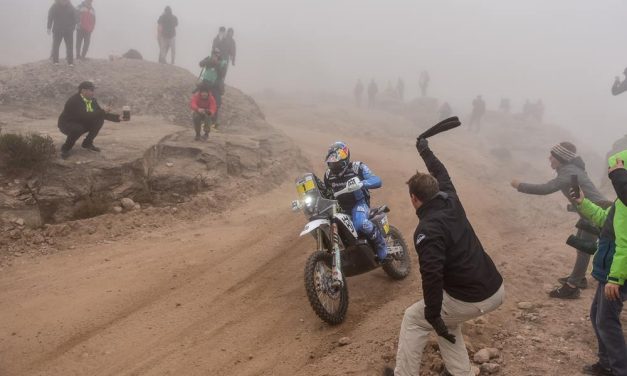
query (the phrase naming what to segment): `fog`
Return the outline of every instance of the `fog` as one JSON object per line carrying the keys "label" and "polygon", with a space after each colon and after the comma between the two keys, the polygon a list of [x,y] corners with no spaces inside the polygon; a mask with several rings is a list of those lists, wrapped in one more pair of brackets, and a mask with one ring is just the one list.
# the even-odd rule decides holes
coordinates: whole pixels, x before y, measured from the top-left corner
{"label": "fog", "polygon": [[[483,1],[451,0],[428,1],[406,0],[355,0],[315,1],[305,0],[227,1],[185,0],[95,0],[97,23],[89,56],[100,59],[135,47],[149,60],[157,59],[156,22],[165,5],[170,5],[179,20],[177,43],[177,64],[197,73],[197,62],[209,53],[211,42],[219,26],[233,27],[238,45],[237,66],[229,70],[228,83],[248,92],[259,92],[263,90],[328,92],[349,95],[358,77],[365,82],[375,77],[381,89],[401,76],[405,80],[407,96],[416,96],[420,70],[429,70],[431,77],[430,95],[450,101],[457,111],[467,112],[473,97],[482,93],[490,110],[496,108],[501,97],[510,97],[514,111],[519,111],[525,99],[545,101],[546,119],[571,130],[601,153],[605,153],[613,141],[627,132],[627,95],[614,97],[609,93],[614,76],[620,75],[627,64],[627,51],[625,47],[627,3],[617,0],[598,1],[568,0]],[[46,33],[46,17],[52,0],[0,0],[0,64],[11,65],[44,59],[49,55],[51,39]]]}

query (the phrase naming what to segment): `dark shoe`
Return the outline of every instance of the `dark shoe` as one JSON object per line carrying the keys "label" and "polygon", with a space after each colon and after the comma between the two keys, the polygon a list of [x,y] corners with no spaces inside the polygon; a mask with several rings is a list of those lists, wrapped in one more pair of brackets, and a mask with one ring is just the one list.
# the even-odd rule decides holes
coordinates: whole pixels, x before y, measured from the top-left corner
{"label": "dark shoe", "polygon": [[61,151],[61,157],[64,161],[65,160],[70,156],[70,152],[68,151]]}
{"label": "dark shoe", "polygon": [[386,367],[383,372],[383,376],[394,376],[394,369],[389,367]]}
{"label": "dark shoe", "polygon": [[554,290],[549,293],[550,297],[554,298],[565,299],[576,299],[580,297],[580,289],[577,287],[571,287],[567,284],[563,284],[562,286]]}
{"label": "dark shoe", "polygon": [[101,149],[97,147],[92,144],[88,145],[82,145],[82,147],[88,150],[96,152],[100,152],[101,150]]}
{"label": "dark shoe", "polygon": [[[583,290],[588,288],[588,283],[587,278],[584,277],[580,282],[575,284],[578,288]],[[569,277],[558,278],[558,282],[562,284],[566,284],[569,278]]]}
{"label": "dark shoe", "polygon": [[600,376],[613,376],[614,374],[611,370],[611,369],[603,367],[599,362],[596,363],[592,365],[587,365],[582,368],[582,370],[583,374],[587,375]]}

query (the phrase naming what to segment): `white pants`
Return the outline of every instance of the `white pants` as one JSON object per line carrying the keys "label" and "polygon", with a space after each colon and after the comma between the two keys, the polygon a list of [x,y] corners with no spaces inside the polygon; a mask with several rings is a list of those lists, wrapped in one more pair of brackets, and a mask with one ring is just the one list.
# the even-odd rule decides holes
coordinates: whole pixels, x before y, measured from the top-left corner
{"label": "white pants", "polygon": [[[461,323],[479,317],[498,308],[504,300],[504,285],[491,297],[481,302],[475,303],[464,302],[453,298],[444,292],[441,315],[450,332],[456,337],[455,345],[438,335],[437,339],[439,348],[447,370],[454,376],[473,376],[461,329]],[[425,302],[421,300],[408,308],[405,312],[401,327],[396,361],[395,376],[415,376],[419,375],[422,354],[430,334],[433,330],[432,326],[426,320],[424,314]]]}

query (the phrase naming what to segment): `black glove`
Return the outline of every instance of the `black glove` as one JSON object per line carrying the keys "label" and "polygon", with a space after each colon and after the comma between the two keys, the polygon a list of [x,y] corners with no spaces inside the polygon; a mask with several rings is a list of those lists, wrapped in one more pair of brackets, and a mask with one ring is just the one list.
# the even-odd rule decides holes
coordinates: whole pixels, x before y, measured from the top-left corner
{"label": "black glove", "polygon": [[433,320],[431,324],[438,335],[442,337],[451,343],[454,344],[456,343],[456,337],[448,331],[448,329],[441,317],[437,317],[439,318]]}
{"label": "black glove", "polygon": [[416,142],[416,147],[417,151],[421,154],[425,151],[429,149],[429,147],[427,139],[423,138],[418,138]]}

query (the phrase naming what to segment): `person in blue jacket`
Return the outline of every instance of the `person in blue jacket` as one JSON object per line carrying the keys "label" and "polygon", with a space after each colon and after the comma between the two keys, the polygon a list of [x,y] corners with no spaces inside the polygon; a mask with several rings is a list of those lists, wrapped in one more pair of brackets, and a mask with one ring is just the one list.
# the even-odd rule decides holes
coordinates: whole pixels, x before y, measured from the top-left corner
{"label": "person in blue jacket", "polygon": [[326,161],[328,168],[325,173],[324,181],[325,187],[335,193],[345,188],[351,178],[359,177],[361,188],[351,193],[341,195],[336,198],[343,211],[351,214],[355,229],[364,235],[375,245],[378,260],[382,263],[388,262],[388,255],[386,243],[382,233],[369,219],[369,190],[382,187],[382,182],[380,178],[372,173],[366,164],[358,161],[350,162],[350,150],[344,142],[335,142],[329,149],[326,156]]}

